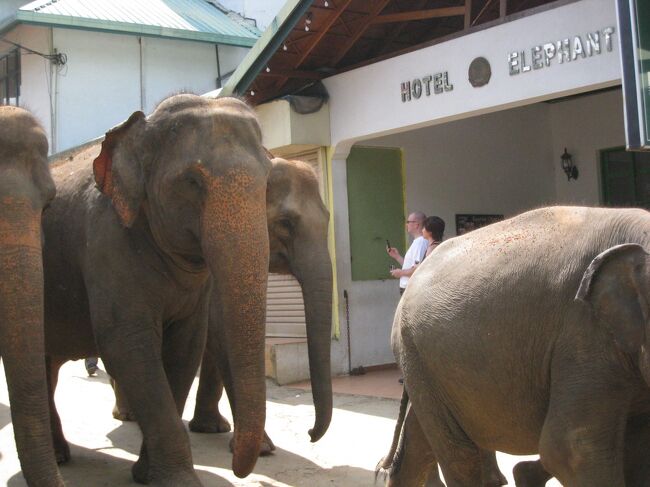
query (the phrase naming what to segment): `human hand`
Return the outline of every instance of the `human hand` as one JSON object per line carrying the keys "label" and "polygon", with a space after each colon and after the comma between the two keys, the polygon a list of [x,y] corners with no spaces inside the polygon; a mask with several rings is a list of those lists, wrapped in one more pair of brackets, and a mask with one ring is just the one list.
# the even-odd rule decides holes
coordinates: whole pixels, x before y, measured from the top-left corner
{"label": "human hand", "polygon": [[401,257],[401,255],[397,249],[393,247],[389,247],[391,248],[387,248],[387,252],[389,255],[391,257],[396,260],[399,260]]}
{"label": "human hand", "polygon": [[402,269],[394,269],[390,271],[391,276],[394,278],[400,278],[403,276],[403,272]]}

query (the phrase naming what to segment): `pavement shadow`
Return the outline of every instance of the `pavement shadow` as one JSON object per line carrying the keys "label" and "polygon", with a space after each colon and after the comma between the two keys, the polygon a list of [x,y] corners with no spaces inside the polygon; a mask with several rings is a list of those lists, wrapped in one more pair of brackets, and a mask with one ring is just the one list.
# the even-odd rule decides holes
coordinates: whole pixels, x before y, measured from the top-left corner
{"label": "pavement shadow", "polygon": [[[343,465],[327,468],[317,464],[306,458],[293,452],[277,447],[273,454],[258,458],[253,473],[288,485],[302,486],[315,485],[323,485],[325,481],[329,481],[331,485],[368,486],[374,485],[374,472],[358,467]],[[228,445],[232,434],[192,434],[193,456],[195,467],[200,473],[202,465],[206,466],[230,469],[232,458]],[[276,484],[261,480],[259,485],[266,486],[271,486]],[[204,447],[193,448],[198,443]],[[283,466],[279,470],[278,465]]]}
{"label": "pavement shadow", "polygon": [[[70,443],[72,459],[67,463],[59,467],[67,486],[130,486],[137,485],[130,474],[134,461],[117,457],[101,451],[86,448]],[[196,470],[204,485],[217,485],[226,487],[234,485],[226,479],[211,472]],[[26,483],[22,473],[18,472],[7,481],[7,487],[25,487]]]}
{"label": "pavement shadow", "polygon": [[0,429],[1,429],[8,425],[11,421],[10,407],[4,404],[0,403]]}
{"label": "pavement shadow", "polygon": [[[391,419],[396,419],[398,415],[400,401],[395,399],[349,394],[335,394],[333,396],[333,407],[336,409],[342,409],[352,412]],[[285,386],[281,387],[267,382],[267,401],[278,404],[295,406],[296,405],[306,405],[313,406],[313,400],[311,391],[302,389],[296,389]],[[385,406],[394,404],[394,408]]]}

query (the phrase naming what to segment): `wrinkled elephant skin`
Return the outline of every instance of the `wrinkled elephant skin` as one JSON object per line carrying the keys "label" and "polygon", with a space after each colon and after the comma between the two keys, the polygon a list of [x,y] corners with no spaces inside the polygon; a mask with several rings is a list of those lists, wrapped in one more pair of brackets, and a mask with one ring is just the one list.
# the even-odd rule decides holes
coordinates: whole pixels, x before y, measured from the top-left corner
{"label": "wrinkled elephant skin", "polygon": [[[331,419],[332,401],[330,353],[331,341],[332,265],[327,246],[329,214],[321,199],[317,177],[313,169],[306,163],[275,158],[272,162],[266,196],[268,229],[270,245],[270,272],[295,276],[301,284],[305,309],[311,381],[316,415],[314,428],[309,433],[315,442],[326,432]],[[207,343],[217,342],[206,348],[201,367],[201,374],[194,417],[190,424],[190,430],[200,432],[223,432],[229,430],[229,425],[217,409],[222,390],[222,376],[231,399],[229,374],[222,373],[227,366],[214,351],[218,349],[218,319],[211,319]],[[261,454],[268,453],[274,449],[272,441],[267,436]]]}
{"label": "wrinkled elephant skin", "polygon": [[553,474],[564,486],[647,486],[650,470],[647,454],[650,443],[650,376],[648,351],[650,347],[650,213],[644,210],[571,207],[554,207],[535,210],[443,242],[414,274],[396,312],[392,336],[393,351],[404,374],[405,387],[420,426],[442,470],[448,487],[467,487],[481,485],[480,449],[518,454],[540,454],[541,466],[521,467],[533,482]]}
{"label": "wrinkled elephant skin", "polygon": [[0,106],[0,350],[7,380],[16,445],[23,472],[29,486],[51,487],[64,485],[56,464],[50,432],[45,362],[43,320],[43,274],[41,240],[41,214],[44,207],[54,196],[54,186],[47,164],[48,143],[44,131],[30,113],[17,107]]}
{"label": "wrinkled elephant skin", "polygon": [[[206,342],[208,303],[217,295],[220,303],[219,318],[226,325],[221,336],[233,374],[233,393],[242,407],[235,411],[235,451],[232,470],[241,478],[252,471],[263,436],[265,413],[264,359],[263,354],[268,248],[264,198],[270,164],[261,145],[261,134],[254,112],[242,102],[233,98],[209,99],[191,95],[176,95],[162,102],[148,118],[138,111],[125,122],[109,131],[103,140],[57,156],[52,170],[58,193],[44,219],[45,324],[52,394],[61,363],[99,353],[109,373],[121,386],[145,437],[140,457],[133,468],[134,480],[155,485],[191,487],[201,485],[193,468],[188,436],[180,416]],[[53,432],[59,460],[66,460],[69,455],[58,416],[52,402]],[[212,286],[211,274],[223,277]],[[259,245],[248,245],[253,234]]]}

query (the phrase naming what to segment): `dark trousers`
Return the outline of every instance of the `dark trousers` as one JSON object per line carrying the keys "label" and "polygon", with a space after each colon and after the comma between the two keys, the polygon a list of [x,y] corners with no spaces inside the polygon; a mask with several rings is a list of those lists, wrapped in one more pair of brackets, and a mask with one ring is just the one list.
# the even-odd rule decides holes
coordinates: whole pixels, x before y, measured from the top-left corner
{"label": "dark trousers", "polygon": [[399,292],[400,296],[403,295],[403,294],[405,290],[405,288],[399,288]]}

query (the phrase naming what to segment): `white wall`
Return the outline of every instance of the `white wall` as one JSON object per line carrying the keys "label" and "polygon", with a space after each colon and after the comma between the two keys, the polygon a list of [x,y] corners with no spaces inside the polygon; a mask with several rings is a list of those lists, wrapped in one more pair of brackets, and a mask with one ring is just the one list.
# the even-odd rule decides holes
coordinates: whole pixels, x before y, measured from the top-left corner
{"label": "white wall", "polygon": [[[553,154],[557,169],[555,178],[557,199],[558,203],[586,205],[598,205],[602,203],[599,150],[625,145],[624,116],[621,89],[610,92],[581,97],[576,99],[550,105],[550,117],[553,136]],[[560,156],[566,147],[579,171],[579,176],[577,180],[568,181],[565,174],[559,167]]]}
{"label": "white wall", "polygon": [[56,113],[56,153],[102,135],[110,128],[126,119],[132,112],[140,109],[140,59],[138,39],[134,36],[116,35],[78,30],[54,29],[54,46],[67,56],[67,63],[58,73],[56,82],[57,90]]}
{"label": "white wall", "polygon": [[[588,33],[616,26],[615,0],[582,0],[467,35],[426,48],[325,79],[324,83],[330,95],[331,128],[333,145],[345,146],[352,142],[390,133],[398,132],[527,104],[532,102],[618,84],[620,80],[619,49],[618,32],[613,33],[611,53],[603,48],[601,53],[560,64],[556,56],[549,66],[516,75],[510,75],[508,56],[513,51],[525,50],[529,59],[532,47],[580,35],[583,41]],[[439,95],[423,96],[419,99],[404,103],[401,97],[401,83],[434,74],[447,71],[454,90]],[[491,64],[492,78],[486,86],[475,88],[468,82],[468,69],[472,60],[481,55]],[[337,153],[345,152],[348,147],[337,147]]]}
{"label": "white wall", "polygon": [[[183,91],[200,94],[216,89],[217,63],[215,44],[178,40],[125,35],[102,33],[78,30],[54,29],[54,45],[58,51],[67,55],[67,65],[57,70],[56,85],[56,152],[61,151],[102,135],[110,128],[123,121],[133,112],[141,109],[148,114],[167,96]],[[223,72],[232,68],[245,56],[247,49],[228,46],[219,46]]]}
{"label": "white wall", "polygon": [[[216,49],[214,44],[167,39],[142,37],[143,53],[144,107],[145,113],[150,113],[160,101],[172,94],[183,91],[200,94],[216,89],[217,74]],[[224,46],[220,46],[220,50],[226,50]]]}

